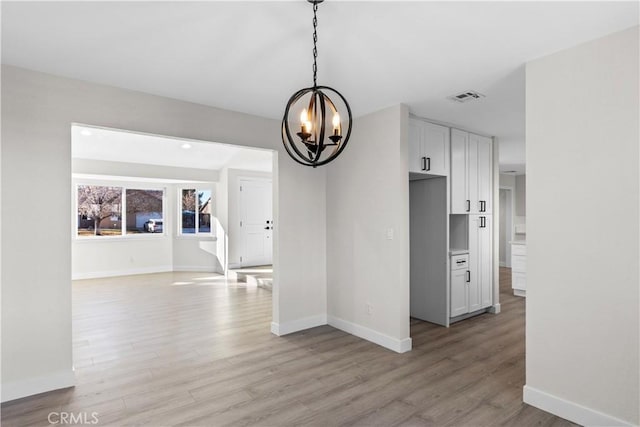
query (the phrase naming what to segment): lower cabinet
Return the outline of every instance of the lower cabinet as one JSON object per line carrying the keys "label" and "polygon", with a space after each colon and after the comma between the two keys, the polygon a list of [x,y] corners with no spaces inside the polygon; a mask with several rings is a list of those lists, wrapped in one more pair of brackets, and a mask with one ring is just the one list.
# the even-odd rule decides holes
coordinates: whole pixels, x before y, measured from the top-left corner
{"label": "lower cabinet", "polygon": [[468,268],[468,254],[464,255],[458,255],[451,258],[451,271],[450,284],[451,288],[450,297],[450,317],[456,317],[465,314],[469,312],[468,305],[468,287],[470,275],[470,272]]}
{"label": "lower cabinet", "polygon": [[492,267],[492,215],[468,215],[468,249],[467,262],[464,269],[460,268],[461,264],[457,262],[456,256],[451,258],[450,285],[450,317],[453,318],[478,311],[489,307],[493,304]]}
{"label": "lower cabinet", "polygon": [[522,241],[517,243],[512,243],[511,261],[512,273],[512,286],[515,296],[526,296],[526,246]]}

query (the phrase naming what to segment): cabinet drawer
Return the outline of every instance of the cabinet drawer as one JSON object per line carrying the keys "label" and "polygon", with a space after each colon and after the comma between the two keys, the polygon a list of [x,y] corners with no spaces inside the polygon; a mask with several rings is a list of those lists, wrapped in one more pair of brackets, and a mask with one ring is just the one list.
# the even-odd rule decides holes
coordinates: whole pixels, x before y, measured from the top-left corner
{"label": "cabinet drawer", "polygon": [[518,290],[526,290],[526,273],[522,272],[513,272],[512,275],[512,288]]}
{"label": "cabinet drawer", "polygon": [[524,256],[512,255],[512,260],[511,258],[512,263],[511,268],[512,266],[512,272],[526,272],[526,256]]}
{"label": "cabinet drawer", "polygon": [[526,255],[526,245],[517,244],[513,244],[512,247],[512,255]]}
{"label": "cabinet drawer", "polygon": [[451,256],[451,270],[457,270],[468,269],[469,262],[468,261],[468,254],[465,254],[461,255]]}

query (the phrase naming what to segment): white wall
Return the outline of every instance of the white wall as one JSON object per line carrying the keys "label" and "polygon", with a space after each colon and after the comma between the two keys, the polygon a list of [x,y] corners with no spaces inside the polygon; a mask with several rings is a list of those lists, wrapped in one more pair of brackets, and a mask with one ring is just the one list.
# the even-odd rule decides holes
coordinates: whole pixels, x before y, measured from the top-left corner
{"label": "white wall", "polygon": [[527,63],[526,104],[527,214],[526,384],[524,398],[526,402],[581,424],[592,425],[640,424],[639,405],[639,203],[639,33],[636,27]]}
{"label": "white wall", "polygon": [[[356,130],[341,156],[327,166],[327,254],[329,324],[378,343],[396,351],[408,351],[411,347],[409,332],[409,220],[408,143],[407,139],[408,111],[405,106],[395,106],[354,120]],[[371,315],[366,312],[366,304],[372,305]],[[390,241],[386,235],[390,229],[394,238]]]}
{"label": "white wall", "polygon": [[128,188],[151,188],[165,191],[165,215],[163,227],[167,230],[171,230],[176,215],[166,215],[171,213],[168,208],[176,201],[172,196],[173,186],[131,181],[111,181],[79,178],[81,179],[72,179],[72,185],[71,189],[72,199],[69,211],[71,226],[72,279],[81,279],[169,271],[173,269],[172,253],[173,249],[171,234],[163,235],[140,235],[124,237],[113,237],[77,238],[75,228],[77,224],[76,209],[76,191],[77,185],[111,185],[124,186]]}
{"label": "white wall", "polygon": [[519,217],[526,217],[526,175],[516,175],[515,178],[515,215]]}
{"label": "white wall", "polygon": [[[273,331],[280,334],[326,322],[326,245],[325,168],[304,168],[287,158],[281,143],[279,121],[204,106],[25,70],[3,65],[2,74],[2,260],[2,401],[70,385],[73,381],[71,341],[71,222],[68,215],[71,202],[71,123],[81,123],[140,132],[272,149],[282,154],[277,169],[274,210],[277,232],[274,236],[274,275]],[[35,225],[43,219],[41,209],[25,209],[25,189],[39,189],[38,202],[46,208],[48,223],[60,225],[48,228],[46,236]]]}

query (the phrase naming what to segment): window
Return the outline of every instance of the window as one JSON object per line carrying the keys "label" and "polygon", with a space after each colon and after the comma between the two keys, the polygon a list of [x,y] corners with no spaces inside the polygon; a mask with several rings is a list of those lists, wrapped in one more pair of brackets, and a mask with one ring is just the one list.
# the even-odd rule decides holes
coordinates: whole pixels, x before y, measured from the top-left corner
{"label": "window", "polygon": [[126,234],[155,233],[163,233],[163,190],[126,189]]}
{"label": "window", "polygon": [[182,189],[181,194],[181,234],[188,234],[211,233],[211,219],[212,209],[211,190],[193,189]]}
{"label": "window", "polygon": [[78,185],[77,198],[77,237],[137,235],[147,233],[163,233],[164,190],[128,188],[109,186],[87,185]]}
{"label": "window", "polygon": [[122,234],[122,214],[121,210],[122,196],[122,188],[105,186],[80,185],[78,188],[78,236],[113,236]]}

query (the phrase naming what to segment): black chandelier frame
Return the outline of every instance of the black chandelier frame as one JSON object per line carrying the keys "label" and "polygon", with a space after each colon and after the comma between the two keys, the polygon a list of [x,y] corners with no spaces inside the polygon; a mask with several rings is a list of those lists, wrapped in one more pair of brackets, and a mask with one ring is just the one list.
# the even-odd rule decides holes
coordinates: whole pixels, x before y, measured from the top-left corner
{"label": "black chandelier frame", "polygon": [[[282,139],[286,150],[290,157],[302,165],[316,167],[326,164],[337,158],[347,145],[352,129],[352,114],[350,106],[344,96],[335,89],[328,86],[317,85],[317,18],[316,14],[318,6],[324,0],[306,0],[313,5],[313,86],[301,89],[293,94],[287,103],[282,122]],[[294,139],[289,122],[289,115],[293,106],[297,104],[301,99],[310,94],[309,102],[306,110],[311,117],[307,117],[307,123],[310,123],[312,128],[305,128],[304,122],[301,126],[301,130],[295,134],[298,138],[299,142]],[[326,131],[328,110],[339,115],[338,109],[329,95],[331,92],[339,98],[346,108],[347,114],[347,122],[346,133],[341,132],[343,128],[341,122],[334,126],[334,134],[327,135]],[[322,158],[322,154],[328,147],[334,147],[333,152]]]}

